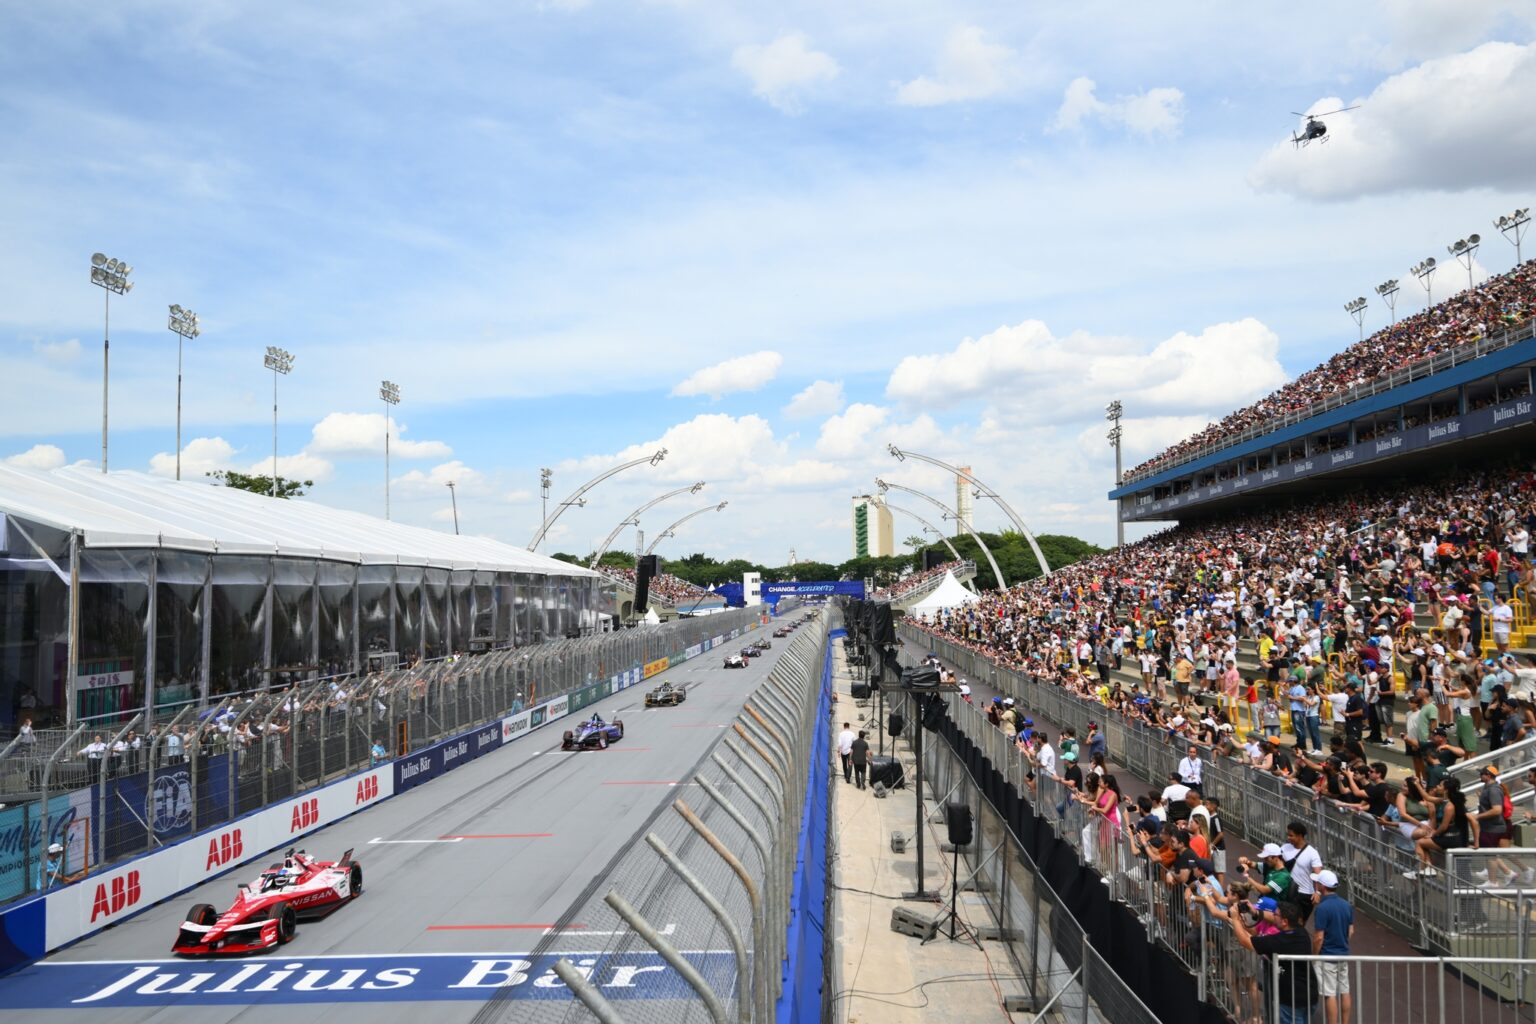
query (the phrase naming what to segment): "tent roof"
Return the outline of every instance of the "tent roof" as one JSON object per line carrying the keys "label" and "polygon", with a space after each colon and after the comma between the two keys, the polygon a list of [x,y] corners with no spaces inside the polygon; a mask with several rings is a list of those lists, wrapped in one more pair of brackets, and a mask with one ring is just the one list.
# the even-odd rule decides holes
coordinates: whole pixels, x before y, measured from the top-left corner
{"label": "tent roof", "polygon": [[952,571],[947,571],[945,578],[931,594],[912,608],[912,612],[921,613],[945,609],[978,601],[977,596],[968,590],[957,580]]}
{"label": "tent roof", "polygon": [[43,471],[0,464],[0,513],[67,531],[80,531],[87,548],[162,548],[206,553],[272,555],[367,564],[398,564],[571,576],[596,576],[586,569],[487,538],[453,535],[294,499],[277,500],[235,488],[159,478],[140,473],[118,471],[107,474],[82,466]]}

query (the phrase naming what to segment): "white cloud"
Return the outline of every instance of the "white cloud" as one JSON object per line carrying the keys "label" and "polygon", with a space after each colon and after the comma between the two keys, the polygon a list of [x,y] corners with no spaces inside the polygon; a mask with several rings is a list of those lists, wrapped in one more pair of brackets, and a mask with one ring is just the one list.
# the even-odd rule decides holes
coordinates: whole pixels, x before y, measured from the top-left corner
{"label": "white cloud", "polygon": [[885,408],[865,403],[855,403],[839,414],[829,417],[822,425],[816,447],[817,453],[834,458],[847,458],[869,453],[875,442],[870,439],[871,432],[887,423],[889,411]]}
{"label": "white cloud", "polygon": [[[722,413],[699,415],[688,421],[672,426],[657,439],[632,446],[616,454],[595,456],[563,464],[560,468],[572,474],[598,472],[616,464],[650,455],[660,448],[666,448],[669,454],[657,467],[636,468],[627,479],[649,473],[664,481],[708,481],[712,490],[723,481],[743,479],[762,465],[782,462],[785,453],[766,420],[754,414],[737,417]],[[568,479],[563,471],[556,476],[560,479]]]}
{"label": "white cloud", "polygon": [[24,468],[42,470],[50,470],[62,467],[66,461],[65,453],[57,446],[50,444],[37,444],[26,451],[4,458],[5,464]]}
{"label": "white cloud", "polygon": [[[314,426],[311,439],[305,450],[313,453],[340,456],[383,454],[385,445],[385,416],[381,413],[354,413],[332,412]],[[390,418],[390,456],[406,459],[444,458],[452,454],[452,449],[445,442],[409,440],[401,435],[409,428]]]}
{"label": "white cloud", "polygon": [[1307,112],[1336,110],[1358,101],[1361,108],[1327,117],[1328,143],[1298,148],[1288,138],[1278,142],[1253,166],[1248,179],[1256,189],[1327,201],[1414,190],[1463,191],[1487,187],[1528,186],[1536,153],[1536,123],[1529,115],[1531,97],[1536,95],[1536,46],[1492,41],[1463,53],[1432,59],[1386,79],[1363,101],[1326,96],[1310,106]]}
{"label": "white cloud", "polygon": [[671,393],[674,396],[706,395],[715,401],[727,393],[759,390],[775,377],[783,361],[782,356],[775,351],[761,351],[731,359],[695,372],[675,387]]}
{"label": "white cloud", "polygon": [[842,409],[845,399],[842,382],[817,380],[795,395],[782,411],[786,417],[796,419],[811,418],[833,414]]}
{"label": "white cloud", "polygon": [[972,26],[960,26],[951,31],[940,54],[934,74],[920,76],[900,86],[897,92],[897,102],[911,106],[932,106],[993,96],[1008,89],[1017,78],[1013,64],[1014,52],[1006,46],[987,42],[980,28]]}
{"label": "white cloud", "polygon": [[33,346],[35,352],[47,360],[59,363],[70,362],[79,357],[81,350],[81,345],[78,339],[71,338],[66,340],[54,342],[48,341],[36,341]]}
{"label": "white cloud", "polygon": [[911,404],[954,405],[979,398],[1008,403],[1012,416],[1034,419],[1086,411],[1112,398],[1157,409],[1204,408],[1218,404],[1229,409],[1268,393],[1288,379],[1277,358],[1279,342],[1274,332],[1252,318],[1209,326],[1196,336],[1181,332],[1149,349],[1135,340],[1098,337],[1079,332],[1058,339],[1040,320],[1002,327],[979,339],[966,338],[949,352],[903,358],[887,381],[886,396]]}
{"label": "white cloud", "polygon": [[529,501],[534,497],[534,493],[525,489],[516,489],[503,494],[500,500],[509,504],[521,504]]}
{"label": "white cloud", "polygon": [[[237,450],[221,437],[199,437],[191,440],[182,448],[182,480],[194,480],[202,478],[211,471],[232,468]],[[150,458],[150,471],[153,475],[174,478],[176,470],[175,453],[159,452]],[[263,473],[267,475],[271,473],[270,459]]]}
{"label": "white cloud", "polygon": [[447,485],[451,480],[461,493],[473,492],[486,482],[484,474],[467,466],[459,459],[434,466],[426,472],[413,470],[392,479],[392,485],[404,494],[439,496],[447,493]]}
{"label": "white cloud", "polygon": [[848,479],[850,475],[849,469],[825,461],[810,459],[800,459],[785,465],[765,467],[752,477],[749,483],[752,487],[772,490],[805,489],[817,489],[840,483]]}
{"label": "white cloud", "polygon": [[837,61],[828,54],[811,49],[805,34],[796,32],[782,35],[767,45],[744,45],[737,48],[732,55],[732,65],[751,81],[754,93],[782,111],[789,113],[798,112],[803,95],[814,85],[835,79],[841,71]]}
{"label": "white cloud", "polygon": [[1088,120],[1096,121],[1108,127],[1119,127],[1135,135],[1171,137],[1178,134],[1185,115],[1184,96],[1181,90],[1171,87],[1159,87],[1105,101],[1097,98],[1095,81],[1086,77],[1078,77],[1069,84],[1056,114],[1047,127],[1047,132],[1079,131]]}
{"label": "white cloud", "polygon": [[[280,455],[277,461],[277,475],[287,480],[310,480],[317,484],[326,483],[334,477],[334,465],[327,459],[306,451],[291,455]],[[241,471],[253,475],[271,476],[273,469],[273,459],[269,456],[245,466]],[[183,478],[188,478],[184,459]]]}

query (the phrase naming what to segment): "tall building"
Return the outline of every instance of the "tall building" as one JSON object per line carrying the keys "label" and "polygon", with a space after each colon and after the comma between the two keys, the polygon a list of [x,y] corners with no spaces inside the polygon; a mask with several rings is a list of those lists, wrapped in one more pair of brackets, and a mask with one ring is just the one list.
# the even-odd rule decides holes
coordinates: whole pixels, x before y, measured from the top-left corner
{"label": "tall building", "polygon": [[[956,498],[955,507],[958,519],[955,529],[955,536],[959,537],[966,531],[961,524],[974,530],[974,492],[971,483],[963,476],[956,474]],[[965,466],[960,468],[967,474],[971,474],[971,467]]]}
{"label": "tall building", "polygon": [[890,510],[881,503],[868,501],[862,498],[854,498],[853,503],[853,548],[855,557],[875,556],[880,557],[894,555],[894,546],[892,516]]}

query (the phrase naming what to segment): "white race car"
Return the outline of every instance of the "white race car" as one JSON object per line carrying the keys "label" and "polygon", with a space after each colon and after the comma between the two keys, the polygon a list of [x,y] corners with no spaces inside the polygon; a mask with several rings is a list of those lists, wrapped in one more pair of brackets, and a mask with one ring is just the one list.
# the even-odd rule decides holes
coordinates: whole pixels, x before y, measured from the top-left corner
{"label": "white race car", "polygon": [[747,659],[740,653],[733,652],[725,657],[724,662],[724,668],[729,669],[737,668],[738,669],[747,667]]}

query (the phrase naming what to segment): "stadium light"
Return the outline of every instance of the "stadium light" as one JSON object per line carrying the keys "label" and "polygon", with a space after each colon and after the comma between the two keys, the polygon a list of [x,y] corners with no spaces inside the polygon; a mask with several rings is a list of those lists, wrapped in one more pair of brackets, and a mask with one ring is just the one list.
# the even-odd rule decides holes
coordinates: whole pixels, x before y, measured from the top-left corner
{"label": "stadium light", "polygon": [[273,371],[273,390],[274,394],[273,419],[273,469],[271,489],[271,496],[276,497],[278,485],[278,420],[277,383],[279,374],[286,375],[291,371],[294,359],[293,354],[274,346],[268,346],[264,359],[264,366]]}
{"label": "stadium light", "polygon": [[90,281],[104,290],[103,402],[103,416],[101,458],[101,472],[106,473],[108,468],[109,355],[110,345],[110,298],[112,294],[124,295],[132,290],[133,284],[127,279],[134,269],[124,262],[97,252],[91,256]]}
{"label": "stadium light", "polygon": [[548,519],[548,502],[552,481],[553,471],[549,468],[541,468],[540,473],[541,505],[541,522]]}
{"label": "stadium light", "polygon": [[1468,290],[1473,289],[1473,265],[1475,252],[1480,246],[1480,236],[1474,233],[1463,239],[1458,240],[1447,247],[1448,252],[1457,258],[1466,268],[1468,275]]}
{"label": "stadium light", "polygon": [[385,509],[387,522],[391,518],[390,499],[390,425],[393,407],[399,405],[401,394],[399,386],[388,380],[382,380],[379,393],[382,401],[386,404],[385,417]]}
{"label": "stadium light", "polygon": [[181,462],[182,440],[181,424],[182,414],[182,352],[184,342],[197,338],[200,334],[200,320],[194,312],[179,305],[174,304],[169,306],[168,329],[178,335],[177,389],[176,396],[176,480],[181,480]]}
{"label": "stadium light", "polygon": [[450,491],[452,503],[454,528],[455,536],[459,535],[459,525],[456,500],[456,486],[455,481],[450,480],[445,482]]}
{"label": "stadium light", "polygon": [[713,511],[717,512],[722,511],[728,506],[728,501],[722,501],[716,505],[706,506],[680,518],[656,536],[642,557],[652,554],[662,540],[674,536],[677,529],[690,520],[700,515]]}
{"label": "stadium light", "polygon": [[[1121,486],[1123,481],[1122,460],[1122,444],[1123,433],[1121,422],[1123,407],[1119,400],[1113,400],[1105,408],[1106,419],[1114,424],[1106,436],[1115,452],[1115,483],[1117,488]],[[1119,514],[1119,508],[1117,499],[1116,513],[1117,548],[1124,546],[1124,529],[1123,522]]]}
{"label": "stadium light", "polygon": [[1049,564],[1038,545],[1035,538],[1023,521],[1007,502],[996,492],[987,487],[967,470],[919,453],[901,450],[894,444],[886,446],[889,453],[900,461],[910,457],[942,468],[966,480],[977,490],[978,496],[988,497],[1000,507],[1027,541],[1036,557],[1043,575],[1049,575],[1051,571]]}
{"label": "stadium light", "polygon": [[1422,261],[1410,268],[1410,272],[1414,274],[1426,291],[1426,310],[1432,305],[1432,284],[1433,276],[1437,268],[1435,258],[1427,257]]}
{"label": "stadium light", "polygon": [[1395,303],[1399,288],[1397,279],[1390,279],[1375,287],[1375,291],[1388,306],[1391,319],[1391,327],[1395,329]]}
{"label": "stadium light", "polygon": [[941,510],[943,521],[953,520],[975,540],[992,569],[999,590],[1005,590],[1007,585],[1000,568],[987,544],[978,532],[954,509],[928,494],[906,486],[887,482],[879,477],[875,481],[880,496],[878,501],[883,503],[885,492],[894,489],[909,493],[928,502]]}
{"label": "stadium light", "polygon": [[1344,308],[1356,322],[1359,333],[1359,341],[1363,342],[1363,319],[1368,303],[1366,298],[1362,296],[1345,304]]}
{"label": "stadium light", "polygon": [[696,494],[707,485],[703,480],[692,485],[670,491],[640,506],[618,523],[595,551],[589,563],[589,568],[595,569],[601,557],[605,554],[620,531],[626,526],[634,525],[638,528],[640,516],[651,508],[676,496],[684,494]]}
{"label": "stadium light", "polygon": [[[555,512],[551,515],[547,514],[533,537],[527,546],[528,550],[535,551],[550,529],[566,508],[574,506],[583,508],[586,502],[583,495],[598,484],[619,472],[638,466],[648,464],[654,466],[663,461],[668,453],[667,449],[661,448],[651,455],[632,460],[609,469],[581,486],[566,499],[557,505]],[[546,491],[548,481],[545,479]]]}
{"label": "stadium light", "polygon": [[1493,225],[1517,248],[1517,265],[1522,262],[1521,243],[1524,231],[1530,221],[1529,208],[1516,209],[1513,214],[1496,218]]}

